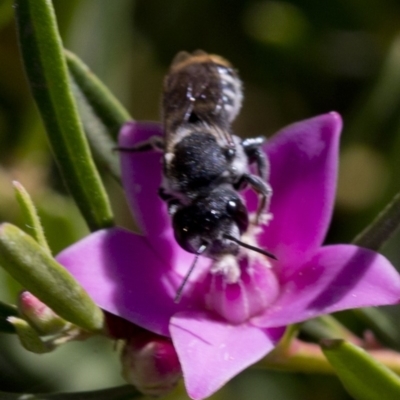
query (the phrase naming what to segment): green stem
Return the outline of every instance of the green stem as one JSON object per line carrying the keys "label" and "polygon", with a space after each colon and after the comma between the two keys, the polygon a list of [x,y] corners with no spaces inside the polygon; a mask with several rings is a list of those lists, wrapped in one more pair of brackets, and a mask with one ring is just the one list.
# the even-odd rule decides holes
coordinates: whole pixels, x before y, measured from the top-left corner
{"label": "green stem", "polygon": [[315,373],[330,374],[334,374],[334,370],[328,362],[322,352],[319,346],[315,344],[303,342],[298,339],[293,339],[288,346],[282,346],[280,343],[277,348],[257,364],[257,366],[270,369],[274,369],[282,371],[293,372]]}
{"label": "green stem", "polygon": [[[266,357],[257,364],[257,367],[280,370],[290,372],[296,372],[322,374],[335,374],[334,370],[327,360],[320,348],[318,344],[302,342],[298,339],[293,339],[288,346],[279,346]],[[385,350],[373,350],[367,351],[371,356],[400,376],[400,354],[391,350],[383,349]]]}
{"label": "green stem", "polygon": [[130,385],[126,385],[113,388],[93,391],[69,393],[37,394],[0,392],[0,400],[20,400],[24,399],[35,400],[131,400],[135,398],[143,397],[143,395]]}

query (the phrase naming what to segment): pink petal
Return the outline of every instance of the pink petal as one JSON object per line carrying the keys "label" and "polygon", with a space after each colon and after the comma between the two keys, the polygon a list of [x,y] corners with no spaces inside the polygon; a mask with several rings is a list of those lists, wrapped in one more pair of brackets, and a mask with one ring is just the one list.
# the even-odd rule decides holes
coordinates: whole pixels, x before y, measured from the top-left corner
{"label": "pink petal", "polygon": [[260,244],[277,256],[281,264],[291,268],[306,261],[315,251],[322,244],[329,225],[333,209],[337,176],[339,139],[342,124],[340,116],[334,112],[290,125],[279,132],[264,146],[271,163],[271,177],[270,182],[273,189],[271,208],[273,219],[260,236]]}
{"label": "pink petal", "polygon": [[193,287],[190,282],[185,289],[185,295],[179,304],[175,304],[173,298],[182,279],[173,272],[166,273],[163,261],[159,259],[150,246],[146,238],[129,232],[125,230],[116,228],[96,232],[66,249],[57,256],[57,260],[69,270],[97,304],[103,309],[159,334],[169,335],[168,326],[170,317],[179,310],[198,309],[200,293],[195,292],[200,288]]}
{"label": "pink petal", "polygon": [[[149,235],[162,235],[165,231],[170,229],[171,223],[165,206],[158,195],[158,189],[160,185],[162,177],[162,153],[151,150],[140,152],[120,152],[122,171],[122,177],[124,186],[131,211],[144,234]],[[142,142],[153,136],[163,136],[162,126],[157,123],[145,123],[129,122],[124,125],[120,133],[119,142],[119,147],[131,147],[138,143]]]}
{"label": "pink petal", "polygon": [[283,328],[271,329],[267,330],[253,327],[245,324],[237,325],[232,325],[220,320],[214,319],[211,315],[206,313],[182,312],[172,318],[170,328],[171,336],[180,361],[182,366],[186,388],[190,397],[196,400],[206,398],[215,392],[233,377],[246,368],[259,360],[271,351],[284,332]]}
{"label": "pink petal", "polygon": [[395,304],[400,302],[400,276],[390,262],[383,256],[375,252],[352,245],[333,245],[321,248],[309,262],[289,276],[282,282],[281,295],[274,305],[268,309],[262,316],[256,317],[251,321],[256,325],[265,327],[278,326],[303,321],[320,315],[353,308]]}
{"label": "pink petal", "polygon": [[[174,238],[170,216],[168,214],[166,204],[158,197],[158,191],[162,178],[162,153],[155,151],[146,151],[144,152],[120,152],[123,184],[131,211],[142,231],[149,239],[149,244],[165,263],[171,266],[183,277],[193,261],[193,255],[186,252],[177,244]],[[153,136],[163,136],[162,125],[155,123],[145,123],[129,122],[124,125],[119,135],[119,147],[131,147],[138,143],[146,140]],[[195,280],[210,263],[207,259],[201,258],[191,280]]]}

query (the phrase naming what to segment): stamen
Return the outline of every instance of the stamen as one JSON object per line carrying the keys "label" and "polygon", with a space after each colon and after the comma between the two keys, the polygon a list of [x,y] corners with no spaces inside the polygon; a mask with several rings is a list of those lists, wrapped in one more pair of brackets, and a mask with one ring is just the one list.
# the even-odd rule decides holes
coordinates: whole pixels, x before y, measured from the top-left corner
{"label": "stamen", "polygon": [[238,239],[228,234],[225,234],[224,237],[225,238],[233,241],[238,244],[238,245],[243,247],[254,251],[264,255],[275,260],[277,260],[277,257],[263,249],[251,245],[241,241]]}

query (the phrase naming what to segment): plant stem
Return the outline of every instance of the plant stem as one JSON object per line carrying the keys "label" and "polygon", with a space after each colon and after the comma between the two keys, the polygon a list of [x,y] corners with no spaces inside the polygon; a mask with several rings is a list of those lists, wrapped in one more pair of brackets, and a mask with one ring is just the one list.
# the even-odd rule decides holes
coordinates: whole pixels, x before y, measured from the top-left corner
{"label": "plant stem", "polygon": [[[298,339],[293,339],[288,346],[284,346],[278,345],[278,347],[256,365],[258,367],[279,370],[289,372],[297,372],[323,374],[335,374],[334,370],[325,357],[318,344],[304,342]],[[400,376],[400,354],[394,351],[385,349],[367,351],[371,356]]]}

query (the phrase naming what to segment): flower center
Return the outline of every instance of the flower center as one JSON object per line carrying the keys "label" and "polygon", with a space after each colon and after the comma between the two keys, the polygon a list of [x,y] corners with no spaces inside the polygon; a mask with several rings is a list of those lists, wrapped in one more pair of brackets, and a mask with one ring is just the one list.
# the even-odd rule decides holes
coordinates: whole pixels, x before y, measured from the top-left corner
{"label": "flower center", "polygon": [[[260,256],[254,257],[247,256],[239,260],[233,259],[234,265],[226,265],[223,269],[219,263],[217,267],[213,266],[206,278],[206,286],[208,290],[205,297],[206,307],[211,310],[216,312],[223,317],[232,323],[239,324],[260,313],[273,303],[278,296],[280,287],[278,280],[274,272],[268,259]],[[224,262],[229,263],[229,259]],[[236,272],[234,275],[232,271]]]}

